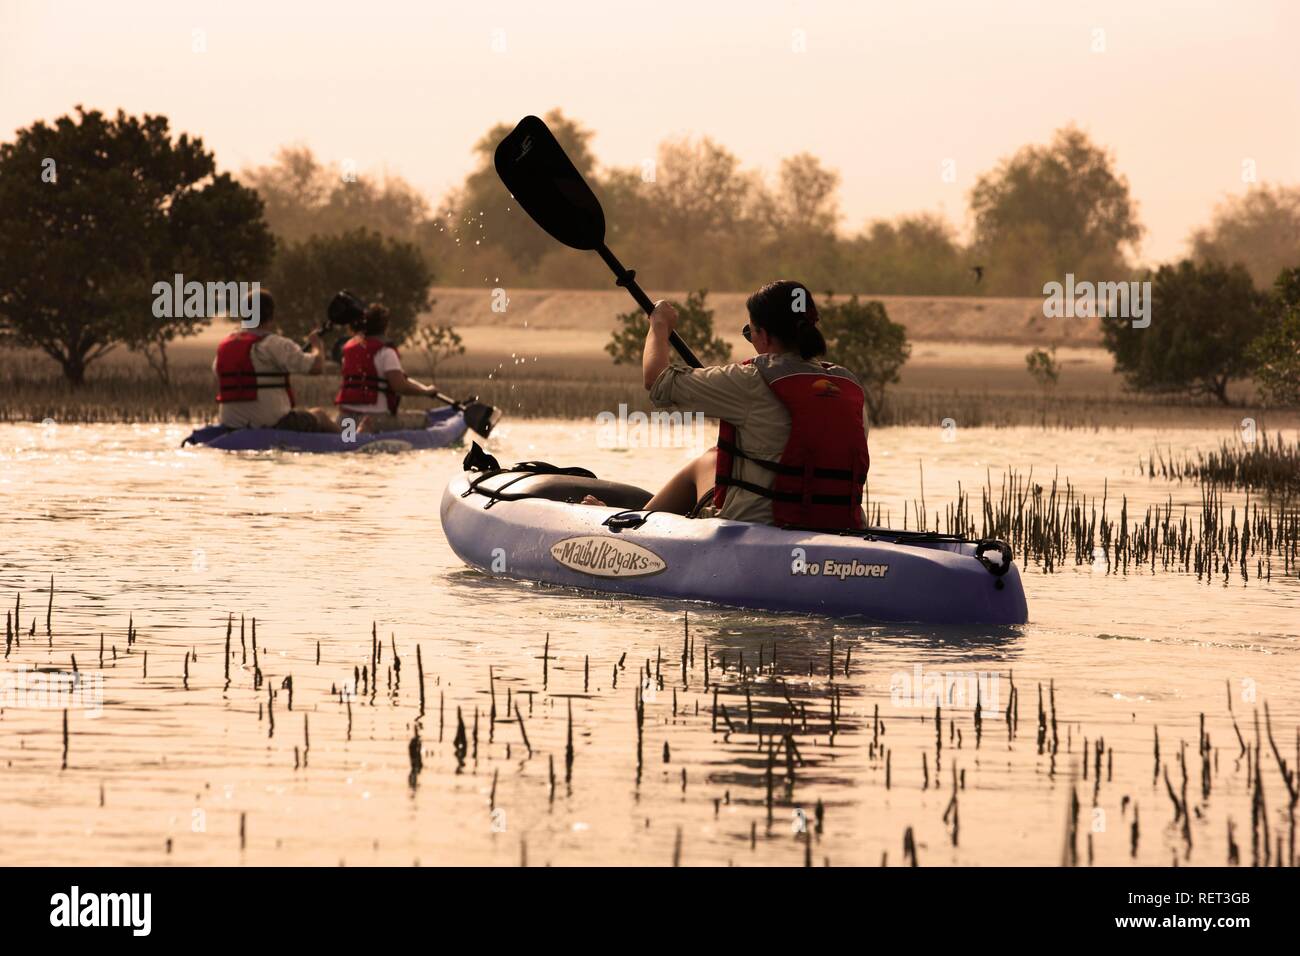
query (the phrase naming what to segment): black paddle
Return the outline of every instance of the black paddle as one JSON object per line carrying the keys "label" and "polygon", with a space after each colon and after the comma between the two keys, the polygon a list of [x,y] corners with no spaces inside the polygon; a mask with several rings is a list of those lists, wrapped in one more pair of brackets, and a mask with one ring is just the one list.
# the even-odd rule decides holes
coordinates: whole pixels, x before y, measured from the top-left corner
{"label": "black paddle", "polygon": [[[648,316],[654,309],[653,303],[635,281],[635,272],[624,268],[605,244],[605,219],[599,201],[541,118],[529,115],[523,118],[497,146],[494,157],[495,170],[514,198],[539,226],[560,242],[575,249],[596,251],[615,275],[617,285],[625,287]],[[703,365],[675,330],[670,336],[670,342],[688,365],[698,368]]]}
{"label": "black paddle", "polygon": [[461,402],[457,401],[439,392],[434,392],[434,397],[461,412],[469,428],[486,439],[501,416],[500,410],[485,403],[478,402],[476,395]]}

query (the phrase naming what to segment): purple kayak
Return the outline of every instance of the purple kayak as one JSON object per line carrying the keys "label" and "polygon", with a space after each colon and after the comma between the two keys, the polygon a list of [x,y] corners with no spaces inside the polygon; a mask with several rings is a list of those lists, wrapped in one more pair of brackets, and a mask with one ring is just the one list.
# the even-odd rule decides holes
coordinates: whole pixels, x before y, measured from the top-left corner
{"label": "purple kayak", "polygon": [[199,445],[229,451],[249,451],[282,450],[313,453],[366,452],[395,452],[446,447],[460,441],[467,428],[465,417],[459,409],[447,407],[429,410],[427,416],[428,426],[423,429],[353,435],[353,441],[344,441],[342,434],[299,432],[267,428],[229,429],[219,425],[208,426],[194,431],[182,445]]}
{"label": "purple kayak", "polygon": [[[1009,547],[998,540],[974,541],[946,535],[877,529],[840,533],[789,529],[733,520],[699,519],[642,510],[651,496],[645,489],[596,479],[580,469],[554,469],[539,462],[507,469],[466,472],[449,483],[441,502],[441,526],[452,548],[465,563],[503,577],[640,596],[701,601],[759,610],[801,612],[884,621],[935,624],[1018,625],[1027,621],[1026,595]],[[586,493],[610,504],[606,507],[577,505]]]}

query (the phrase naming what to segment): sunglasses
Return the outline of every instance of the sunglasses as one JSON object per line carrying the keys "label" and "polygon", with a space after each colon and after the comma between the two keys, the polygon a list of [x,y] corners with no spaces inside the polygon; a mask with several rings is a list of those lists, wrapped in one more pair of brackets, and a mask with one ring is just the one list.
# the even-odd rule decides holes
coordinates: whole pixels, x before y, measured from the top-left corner
{"label": "sunglasses", "polygon": [[752,331],[750,325],[746,324],[740,332],[746,341],[752,343]]}

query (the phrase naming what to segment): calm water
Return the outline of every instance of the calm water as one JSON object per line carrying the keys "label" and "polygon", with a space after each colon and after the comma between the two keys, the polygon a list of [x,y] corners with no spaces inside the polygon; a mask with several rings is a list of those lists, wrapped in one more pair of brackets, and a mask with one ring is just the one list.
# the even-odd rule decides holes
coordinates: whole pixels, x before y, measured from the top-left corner
{"label": "calm water", "polygon": [[[691,607],[685,672],[684,605],[605,597],[494,580],[460,566],[438,529],[438,500],[464,449],[395,456],[236,456],[177,447],[187,427],[1,426],[0,605],[22,596],[22,635],[3,665],[9,688],[37,680],[32,668],[79,669],[87,690],[102,689],[99,715],[71,709],[65,762],[62,711],[8,703],[0,717],[0,864],[57,864],[519,864],[706,864],[903,864],[904,831],[912,828],[921,864],[1060,863],[1065,848],[1072,781],[1079,795],[1078,859],[1103,864],[1225,863],[1230,820],[1243,863],[1251,862],[1251,794],[1227,702],[1252,748],[1266,701],[1282,756],[1295,765],[1300,714],[1300,580],[1206,582],[1175,572],[1108,574],[1089,565],[1026,575],[1031,624],[999,633],[940,631]],[[1208,432],[964,430],[949,444],[933,429],[891,429],[873,435],[872,495],[899,521],[923,470],[929,512],[1009,467],[1049,477],[1055,468],[1090,496],[1108,480],[1111,500],[1200,504],[1199,490],[1142,478],[1136,464],[1153,446],[1212,447],[1222,436]],[[541,458],[656,487],[681,463],[681,450],[599,450],[594,423],[506,423],[490,447],[503,461]],[[1287,831],[1281,780],[1265,736],[1262,750],[1270,844]],[[1055,684],[1057,754],[1037,748],[1038,685]],[[1082,751],[1105,744],[1101,784],[1078,778]],[[1181,741],[1191,822],[1186,834],[1164,782],[1182,792]],[[1203,796],[1199,714],[1205,713],[1211,794]],[[1014,677],[1020,722],[1011,742],[1003,721]],[[372,623],[382,644],[377,681],[370,681]],[[228,615],[235,615],[228,688],[223,661]],[[982,735],[977,747],[972,683],[981,681]],[[937,747],[932,690],[942,685],[945,702]],[[411,786],[411,743],[418,724],[422,769]],[[51,635],[45,628],[49,576],[56,578]],[[571,705],[574,761],[566,784],[566,739]],[[457,711],[467,727],[464,760],[457,759]],[[1137,853],[1131,857],[1133,805],[1140,811]],[[1158,724],[1162,765],[1157,779],[1152,737]],[[424,713],[421,719],[417,646],[424,666]],[[250,641],[256,617],[259,688]],[[957,769],[956,843],[950,807]],[[637,694],[645,706],[638,749]]]}

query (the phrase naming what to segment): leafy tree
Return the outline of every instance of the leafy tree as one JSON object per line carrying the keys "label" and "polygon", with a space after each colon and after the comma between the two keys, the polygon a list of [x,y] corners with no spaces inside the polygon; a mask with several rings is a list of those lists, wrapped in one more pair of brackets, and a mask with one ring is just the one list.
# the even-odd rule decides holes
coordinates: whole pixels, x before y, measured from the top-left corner
{"label": "leafy tree", "polygon": [[[689,293],[685,303],[671,302],[679,316],[676,330],[706,366],[723,364],[730,359],[732,348],[726,341],[714,335],[713,310],[705,308],[707,290]],[[615,364],[639,364],[649,327],[648,316],[640,309],[617,316],[618,327],[605,347]],[[674,351],[673,361],[679,360]]]}
{"label": "leafy tree", "polygon": [[[639,269],[646,269],[643,264],[647,247],[658,242],[658,236],[654,206],[656,199],[654,184],[644,181],[645,170],[640,167],[609,169],[599,184],[592,184],[601,200],[606,220],[606,242],[622,256],[637,262]],[[666,275],[661,281],[669,281]]]}
{"label": "leafy tree", "polygon": [[277,255],[271,275],[271,287],[275,293],[277,326],[284,335],[302,336],[322,322],[329,300],[338,290],[346,288],[366,302],[381,302],[391,310],[387,337],[400,344],[414,331],[418,316],[431,307],[430,292],[434,277],[417,246],[359,228],[339,235],[317,236],[287,246]]}
{"label": "leafy tree", "polygon": [[611,172],[601,191],[608,199],[609,244],[644,276],[653,276],[656,286],[696,288],[711,285],[734,288],[754,287],[757,274],[770,274],[771,261],[763,262],[763,246],[770,238],[773,207],[758,175],[741,169],[738,158],[708,138],[697,140],[684,139],[660,144],[650,179],[641,168]]}
{"label": "leafy tree", "polygon": [[[425,233],[431,255],[438,262],[469,262],[473,268],[491,269],[490,278],[502,273],[505,266],[512,283],[517,273],[533,268],[545,254],[554,250],[555,242],[514,201],[496,174],[493,158],[497,144],[513,129],[513,124],[500,123],[493,126],[473,147],[478,163],[461,188],[447,197],[439,211],[439,221]],[[545,114],[545,121],[577,169],[589,182],[593,180],[594,159],[588,145],[592,133],[566,117],[557,109]],[[494,254],[489,265],[479,256],[480,252]]]}
{"label": "leafy tree", "polygon": [[1254,377],[1266,401],[1280,405],[1300,405],[1300,267],[1282,270],[1275,282],[1273,295],[1268,305],[1272,320],[1267,330],[1252,343],[1248,351],[1248,357],[1254,367]]}
{"label": "leafy tree", "polygon": [[[186,192],[176,197],[169,211],[171,267],[188,280],[237,276],[261,276],[271,258],[274,242],[262,217],[262,203],[256,193],[240,185],[227,174],[220,174],[203,193]],[[163,383],[170,383],[169,345],[177,338],[195,334],[212,321],[210,316],[195,318],[180,314],[168,321],[159,321],[150,313],[134,313],[140,321],[133,323],[127,346],[144,357]],[[167,280],[176,273],[166,273]]]}
{"label": "leafy tree", "polygon": [[[741,269],[758,285],[771,275],[801,275],[814,287],[834,282],[841,258],[842,243],[836,232],[840,216],[836,195],[840,178],[838,173],[824,167],[816,157],[803,153],[781,160],[776,191],[770,193],[759,185],[754,188],[754,202],[760,211],[760,218],[766,218],[770,239],[757,245],[764,261],[751,264],[742,258]],[[731,246],[743,256],[748,242],[731,242]],[[763,232],[754,230],[762,238]]]}
{"label": "leafy tree", "polygon": [[1036,384],[1045,392],[1053,388],[1058,384],[1060,375],[1060,365],[1056,358],[1057,346],[1053,344],[1050,349],[1036,348],[1027,352],[1025,357],[1027,371]]}
{"label": "leafy tree", "polygon": [[242,171],[241,179],[259,193],[266,204],[266,219],[275,235],[285,241],[301,241],[314,235],[338,233],[364,228],[395,238],[415,240],[430,221],[429,205],[425,197],[400,177],[385,176],[382,180],[343,169],[336,164],[323,165],[306,146],[292,146],[279,149],[272,164]]}
{"label": "leafy tree", "polygon": [[935,214],[904,215],[893,221],[876,220],[868,224],[864,232],[842,244],[848,276],[854,287],[897,294],[970,294],[977,291],[972,274],[965,262],[966,255],[957,240],[952,226]]}
{"label": "leafy tree", "polygon": [[413,187],[400,177],[387,176],[381,180],[363,177],[344,182],[335,188],[321,214],[323,231],[343,232],[358,228],[365,228],[393,238],[415,240],[429,221],[430,212],[427,200]]}
{"label": "leafy tree", "polygon": [[994,294],[1038,294],[1046,281],[1059,280],[1068,272],[1091,281],[1120,279],[1129,273],[1124,253],[1132,248],[1142,233],[1126,179],[1115,172],[1110,154],[1092,144],[1086,134],[1071,126],[1057,131],[1049,147],[1027,146],[978,180],[969,197],[975,221],[974,251],[987,268],[983,288]]}
{"label": "leafy tree", "polygon": [[1102,317],[1103,342],[1114,358],[1116,370],[1122,372],[1131,389],[1157,393],[1185,392],[1191,395],[1209,395],[1228,405],[1227,387],[1230,381],[1247,377],[1252,369],[1246,348],[1264,327],[1259,298],[1248,272],[1240,265],[1228,267],[1214,263],[1200,265],[1188,259],[1173,265],[1161,266],[1152,280],[1150,327],[1134,328],[1129,317]]}
{"label": "leafy tree", "polygon": [[328,201],[330,193],[336,182],[328,169],[319,162],[312,151],[304,146],[290,146],[279,149],[272,164],[242,171],[239,179],[257,192],[264,202],[266,219],[273,232],[283,241],[298,241],[323,230],[315,223],[318,212]]}
{"label": "leafy tree", "polygon": [[775,227],[784,231],[803,232],[813,234],[833,235],[840,217],[836,194],[841,178],[838,172],[825,168],[817,157],[806,152],[781,160],[778,180],[779,187],[775,197]]}
{"label": "leafy tree", "polygon": [[655,201],[651,208],[657,228],[680,241],[695,237],[714,238],[720,234],[728,234],[746,223],[752,210],[751,202],[760,183],[755,175],[741,172],[738,158],[708,137],[695,141],[685,139],[662,143],[659,148],[652,191]]}
{"label": "leafy tree", "polygon": [[[931,213],[870,225],[862,235],[847,239],[837,233],[839,174],[805,152],[783,159],[771,186],[723,146],[707,138],[671,140],[659,145],[654,162],[600,170],[590,149],[591,133],[556,110],[546,120],[605,206],[608,244],[653,287],[752,289],[778,275],[799,274],[814,287],[850,287],[905,294],[959,294],[976,290],[967,254],[946,222]],[[474,148],[479,160],[464,184],[441,204],[437,218],[420,227],[421,246],[453,284],[607,289],[611,278],[598,258],[561,247],[540,230],[508,197],[492,166],[492,152],[510,127],[503,124],[492,127]],[[1036,236],[1024,247],[1036,251]]]}
{"label": "leafy tree", "polygon": [[425,356],[429,377],[436,378],[438,367],[444,360],[464,354],[465,350],[461,336],[449,325],[428,326],[420,326],[414,337],[414,342]]}
{"label": "leafy tree", "polygon": [[1193,232],[1191,243],[1195,260],[1244,264],[1258,288],[1266,288],[1280,271],[1300,261],[1300,187],[1268,186],[1263,184],[1217,208],[1211,226]]}
{"label": "leafy tree", "polygon": [[817,310],[820,317],[819,326],[827,342],[829,357],[856,373],[864,388],[869,416],[873,420],[878,420],[884,407],[887,386],[899,382],[899,370],[910,357],[911,345],[907,342],[905,327],[889,319],[885,305],[877,300],[860,301],[856,295],[843,302],[835,302],[829,293]]}
{"label": "leafy tree", "polygon": [[15,142],[0,144],[0,343],[39,350],[58,362],[68,383],[82,385],[88,366],[121,344],[141,348],[161,374],[166,374],[166,344],[205,325],[211,317],[185,317],[181,308],[173,308],[174,317],[154,317],[152,286],[181,272],[187,282],[255,281],[273,253],[273,240],[263,221],[260,199],[224,174],[216,175],[214,159],[198,139],[182,134],[173,142],[166,117],[146,115],[138,119],[119,111],[114,118],[78,107],[75,114],[19,130]]}

